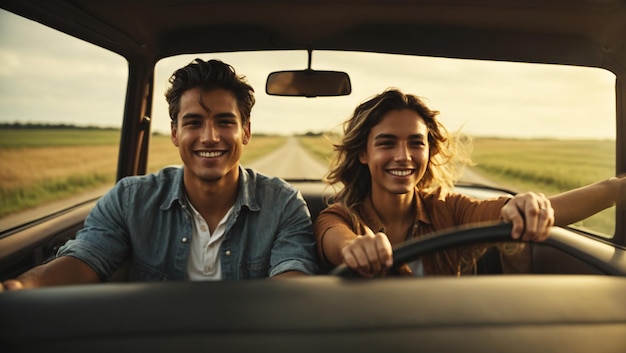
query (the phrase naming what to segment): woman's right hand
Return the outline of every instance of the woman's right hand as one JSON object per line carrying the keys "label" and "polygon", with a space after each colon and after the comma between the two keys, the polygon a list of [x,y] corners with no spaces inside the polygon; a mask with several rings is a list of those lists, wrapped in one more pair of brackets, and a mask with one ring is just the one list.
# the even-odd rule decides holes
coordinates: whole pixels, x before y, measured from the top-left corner
{"label": "woman's right hand", "polygon": [[384,274],[393,264],[393,253],[391,244],[386,234],[380,232],[375,234],[369,227],[365,226],[365,234],[361,235],[350,241],[342,248],[342,254],[344,263],[349,267],[356,271],[363,277],[372,277]]}

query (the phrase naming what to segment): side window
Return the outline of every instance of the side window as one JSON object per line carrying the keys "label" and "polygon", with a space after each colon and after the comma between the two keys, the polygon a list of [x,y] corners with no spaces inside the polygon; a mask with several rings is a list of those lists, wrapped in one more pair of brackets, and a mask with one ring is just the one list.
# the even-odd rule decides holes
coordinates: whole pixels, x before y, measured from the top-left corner
{"label": "side window", "polygon": [[0,161],[0,232],[49,215],[100,195],[114,184],[127,77],[127,65],[123,57],[0,9]]}

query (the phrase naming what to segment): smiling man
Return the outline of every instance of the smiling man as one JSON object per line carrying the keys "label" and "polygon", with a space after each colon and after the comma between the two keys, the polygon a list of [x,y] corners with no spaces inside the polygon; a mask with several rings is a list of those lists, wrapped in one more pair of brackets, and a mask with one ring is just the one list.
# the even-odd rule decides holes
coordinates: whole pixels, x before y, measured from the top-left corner
{"label": "smiling man", "polygon": [[124,178],[99,201],[86,220],[84,228],[59,250],[55,259],[3,284],[8,290],[54,285],[105,281],[124,263],[130,259],[129,280],[138,281],[246,279],[250,278],[285,277],[316,273],[317,266],[311,222],[306,203],[299,192],[281,179],[269,177],[241,167],[239,162],[244,146],[251,140],[250,117],[255,100],[253,88],[229,65],[217,60],[205,61],[198,59],[176,71],[169,80],[171,86],[165,94],[171,119],[171,140],[179,150],[183,168],[167,167],[155,174]]}

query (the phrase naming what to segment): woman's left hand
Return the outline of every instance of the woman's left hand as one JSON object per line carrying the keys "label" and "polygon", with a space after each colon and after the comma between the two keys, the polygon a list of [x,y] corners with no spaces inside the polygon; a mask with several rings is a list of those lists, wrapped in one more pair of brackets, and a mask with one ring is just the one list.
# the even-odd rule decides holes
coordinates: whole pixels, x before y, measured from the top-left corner
{"label": "woman's left hand", "polygon": [[513,239],[520,239],[528,241],[543,241],[549,237],[549,230],[554,224],[554,210],[551,205],[550,201],[544,194],[529,192],[516,195],[501,209],[501,219],[505,221],[513,224],[512,234],[511,235]]}

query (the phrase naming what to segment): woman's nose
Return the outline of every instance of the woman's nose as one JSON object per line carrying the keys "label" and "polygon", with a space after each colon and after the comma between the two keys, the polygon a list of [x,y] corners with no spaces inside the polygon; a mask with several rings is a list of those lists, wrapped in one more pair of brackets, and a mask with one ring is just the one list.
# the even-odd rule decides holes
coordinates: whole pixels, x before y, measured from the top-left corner
{"label": "woman's nose", "polygon": [[410,151],[407,145],[400,143],[397,148],[395,160],[398,161],[411,161],[412,159]]}

